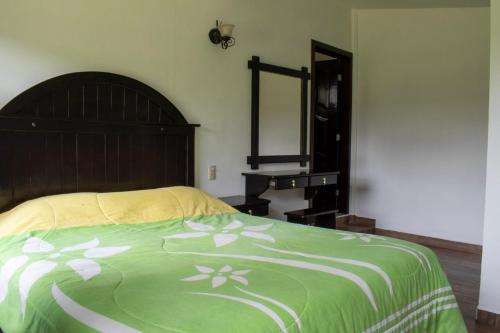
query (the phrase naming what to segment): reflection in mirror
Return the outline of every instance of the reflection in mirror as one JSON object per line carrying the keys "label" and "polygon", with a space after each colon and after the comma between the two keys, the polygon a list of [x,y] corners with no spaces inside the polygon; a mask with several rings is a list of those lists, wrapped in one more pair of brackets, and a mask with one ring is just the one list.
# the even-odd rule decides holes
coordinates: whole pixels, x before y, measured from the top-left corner
{"label": "reflection in mirror", "polygon": [[259,147],[261,155],[296,155],[300,154],[300,122],[301,100],[301,81],[299,78],[264,72],[260,73],[260,90],[259,103],[260,107],[259,132]]}

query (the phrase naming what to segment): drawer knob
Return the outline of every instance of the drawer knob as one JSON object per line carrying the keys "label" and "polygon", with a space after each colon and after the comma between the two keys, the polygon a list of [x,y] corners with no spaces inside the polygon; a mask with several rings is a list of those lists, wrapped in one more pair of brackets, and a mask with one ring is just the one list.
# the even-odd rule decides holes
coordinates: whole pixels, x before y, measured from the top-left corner
{"label": "drawer knob", "polygon": [[249,215],[253,215],[253,210],[249,209],[248,212]]}
{"label": "drawer knob", "polygon": [[297,187],[296,186],[296,181],[293,179],[291,182],[292,189],[293,188]]}
{"label": "drawer knob", "polygon": [[323,177],[322,181],[323,185],[326,185],[327,183],[326,177]]}

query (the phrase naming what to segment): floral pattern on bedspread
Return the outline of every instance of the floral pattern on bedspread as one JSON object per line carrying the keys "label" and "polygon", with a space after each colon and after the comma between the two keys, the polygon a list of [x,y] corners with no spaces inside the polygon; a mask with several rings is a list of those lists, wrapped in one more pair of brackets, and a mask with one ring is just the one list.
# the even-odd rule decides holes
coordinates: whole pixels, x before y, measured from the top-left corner
{"label": "floral pattern on bedspread", "polygon": [[432,251],[422,246],[390,238],[316,228],[235,213],[187,217],[165,221],[127,225],[104,225],[30,232],[0,239],[0,326],[7,332],[185,332],[296,332],[465,332],[463,321],[447,279]]}

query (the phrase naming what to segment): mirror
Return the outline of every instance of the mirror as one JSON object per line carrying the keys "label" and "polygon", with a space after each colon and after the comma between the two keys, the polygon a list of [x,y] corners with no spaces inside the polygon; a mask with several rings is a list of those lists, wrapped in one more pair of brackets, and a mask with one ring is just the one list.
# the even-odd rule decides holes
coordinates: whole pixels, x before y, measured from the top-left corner
{"label": "mirror", "polygon": [[300,155],[300,104],[301,98],[300,93],[301,85],[301,81],[294,77],[280,75],[272,73],[263,72],[260,74],[259,115],[259,153],[262,155]]}
{"label": "mirror", "polygon": [[247,163],[251,165],[251,169],[259,169],[259,164],[276,163],[286,163],[297,162],[303,168],[309,160],[307,153],[307,112],[308,82],[310,75],[307,68],[303,67],[299,70],[261,63],[259,57],[253,56],[247,67],[252,70],[251,133],[251,155],[247,157]]}

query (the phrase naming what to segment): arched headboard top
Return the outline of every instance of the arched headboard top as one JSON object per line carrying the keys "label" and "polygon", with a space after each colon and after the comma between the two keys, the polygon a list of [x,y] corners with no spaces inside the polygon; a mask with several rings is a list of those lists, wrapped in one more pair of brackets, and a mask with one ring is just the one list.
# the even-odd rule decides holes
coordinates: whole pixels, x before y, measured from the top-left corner
{"label": "arched headboard top", "polygon": [[115,74],[99,72],[81,72],[59,76],[40,83],[20,94],[0,110],[0,213],[24,201],[47,195],[80,192],[106,192],[134,190],[179,185],[194,186],[194,127],[199,125],[190,125],[176,107],[157,91],[145,84],[131,78]]}
{"label": "arched headboard top", "polygon": [[176,107],[160,93],[146,84],[132,78],[116,74],[103,72],[76,72],[55,77],[40,83],[23,92],[12,100],[0,110],[0,116],[22,118],[29,118],[92,121],[135,122],[147,124],[182,125],[188,125],[187,121]]}

